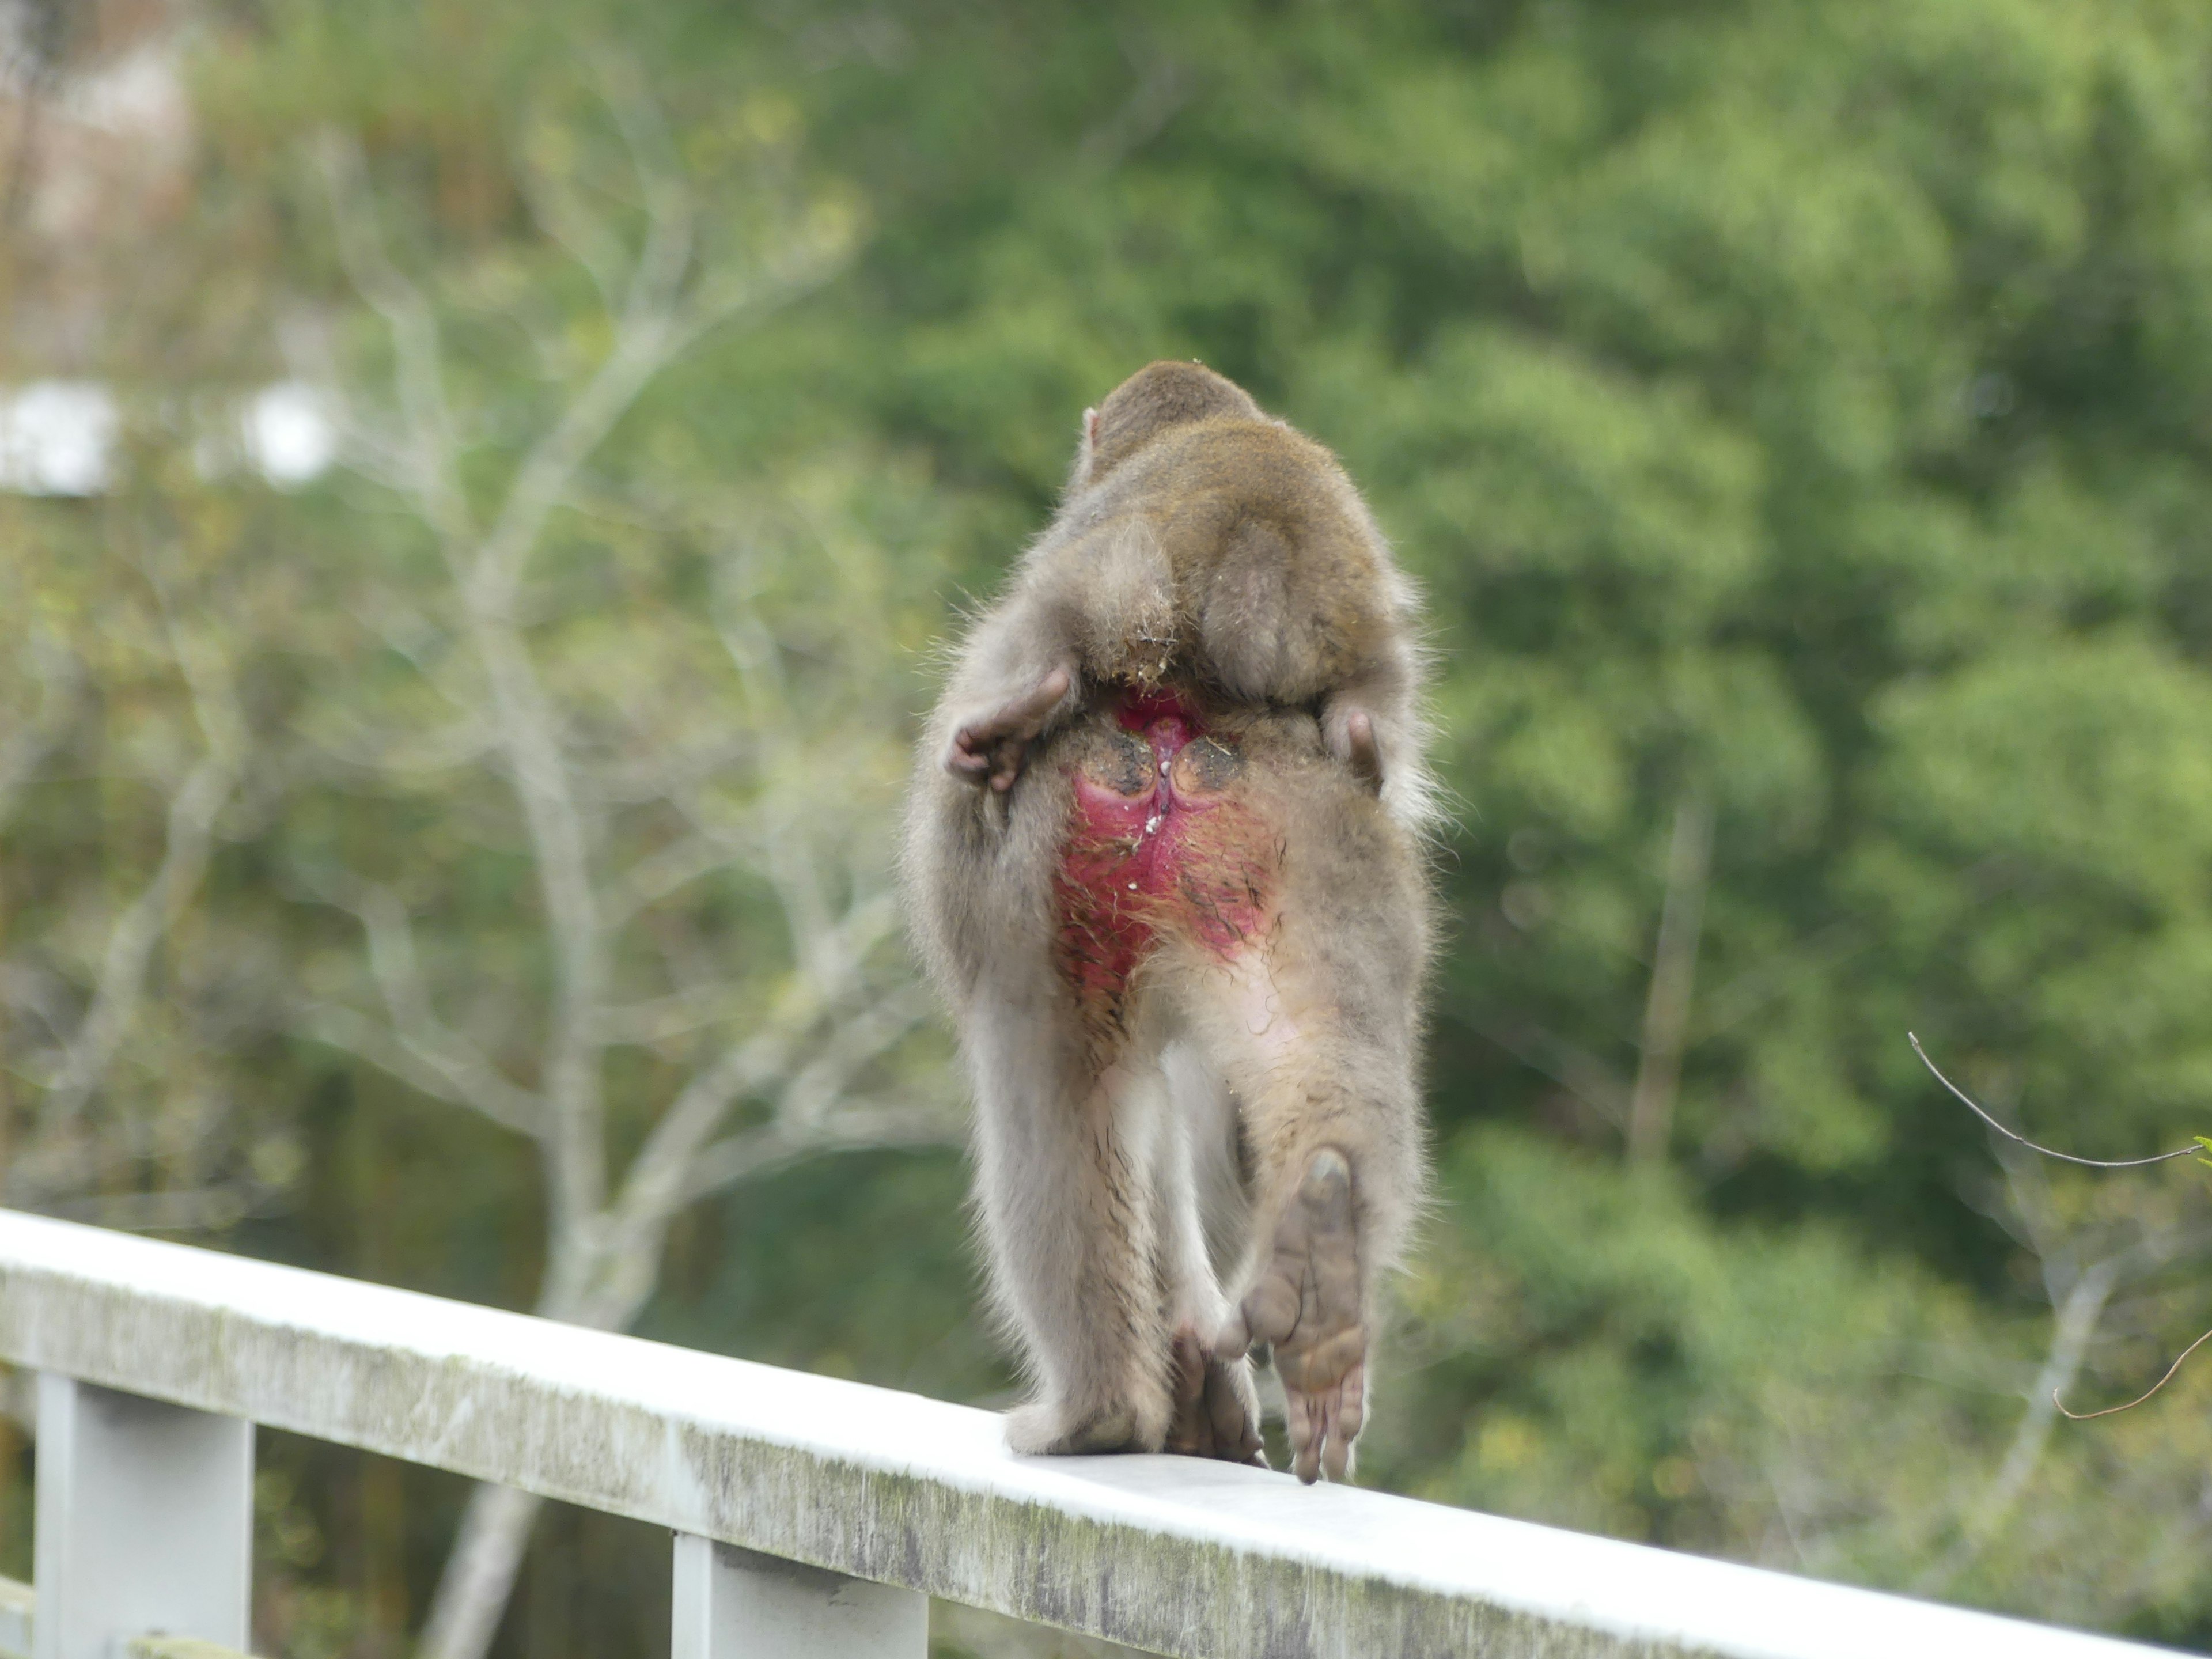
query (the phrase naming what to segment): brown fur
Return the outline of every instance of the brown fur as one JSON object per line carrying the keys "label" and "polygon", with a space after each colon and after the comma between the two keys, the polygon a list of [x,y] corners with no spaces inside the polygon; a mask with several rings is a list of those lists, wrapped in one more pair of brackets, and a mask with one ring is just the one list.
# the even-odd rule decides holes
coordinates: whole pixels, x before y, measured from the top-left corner
{"label": "brown fur", "polygon": [[[1067,501],[1000,601],[971,629],[921,748],[902,857],[916,938],[956,1016],[975,1092],[978,1210],[999,1304],[1030,1367],[1037,1394],[1009,1429],[1018,1450],[1174,1449],[1249,1461],[1259,1445],[1248,1346],[1268,1342],[1286,1387],[1297,1472],[1342,1478],[1364,1412],[1366,1352],[1379,1280],[1401,1249],[1423,1182],[1416,1059],[1431,914],[1419,828],[1425,801],[1407,591],[1349,483],[1322,448],[1263,416],[1233,384],[1188,364],[1143,370],[1090,417]],[[1358,715],[1385,759],[1382,790],[1358,763]]]}
{"label": "brown fur", "polygon": [[[1018,773],[1026,744],[1068,719],[1103,686],[1185,682],[1238,703],[1304,708],[1321,720],[1325,742],[1410,823],[1424,822],[1433,810],[1416,708],[1419,659],[1412,620],[1417,601],[1351,482],[1326,448],[1267,416],[1234,383],[1196,364],[1160,362],[1137,373],[1085,418],[1083,440],[1060,513],[1024,558],[1006,594],[983,617],[946,692],[953,705],[946,763],[1004,789]],[[1053,674],[1065,675],[1065,690],[1038,708],[1036,690]]]}

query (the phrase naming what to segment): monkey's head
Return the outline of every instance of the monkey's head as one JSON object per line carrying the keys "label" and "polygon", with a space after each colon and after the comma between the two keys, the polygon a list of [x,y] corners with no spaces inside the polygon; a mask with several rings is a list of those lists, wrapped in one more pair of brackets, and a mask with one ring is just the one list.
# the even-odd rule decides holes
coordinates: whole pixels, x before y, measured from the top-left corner
{"label": "monkey's head", "polygon": [[1226,378],[1194,362],[1159,361],[1129,377],[1097,407],[1085,411],[1083,439],[1073,475],[1073,489],[1083,489],[1095,483],[1167,428],[1212,419],[1264,420],[1265,415],[1246,392]]}

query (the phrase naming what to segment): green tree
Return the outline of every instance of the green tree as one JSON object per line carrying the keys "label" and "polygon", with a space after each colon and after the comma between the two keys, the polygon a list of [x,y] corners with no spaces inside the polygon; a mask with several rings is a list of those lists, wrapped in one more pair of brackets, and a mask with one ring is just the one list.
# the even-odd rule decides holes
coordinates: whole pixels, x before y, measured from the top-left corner
{"label": "green tree", "polygon": [[[1978,1095],[2092,1155],[2150,1151],[2203,1127],[2212,27],[2197,13],[2062,0],[1790,7],[1321,4],[518,8],[501,1],[220,11],[200,41],[191,213],[140,227],[79,290],[124,296],[100,362],[27,365],[149,387],[133,428],[160,450],[162,399],[285,373],[358,395],[395,337],[339,259],[326,187],[301,162],[325,129],[350,133],[391,261],[423,295],[453,418],[451,494],[495,523],[532,436],[620,355],[609,248],[635,251],[659,210],[624,161],[580,44],[618,41],[665,115],[673,166],[696,195],[701,269],[734,273],[830,205],[854,230],[770,322],[704,333],[659,368],[544,518],[515,628],[574,737],[580,773],[756,731],[718,606],[747,603],[811,690],[720,806],[774,797],[828,846],[862,846],[886,814],[919,650],[1042,522],[1079,410],[1142,361],[1196,355],[1339,449],[1425,580],[1456,827],[1438,860],[1457,926],[1436,1006],[1431,1103],[1447,1176],[1380,1389],[1374,1476],[1427,1495],[2203,1644],[2212,1613],[2186,1565],[2201,1550],[2197,1380],[2093,1431],[2053,1425],[2053,1377],[2132,1392],[2201,1327],[2201,1201],[2155,1175],[2095,1184],[1994,1163],[1903,1034],[1914,1028]],[[413,921],[416,961],[464,1036],[534,1091],[557,994],[526,814],[442,695],[479,659],[447,556],[476,546],[404,489],[217,487],[180,465],[133,471],[131,488],[202,528],[179,582],[274,580],[294,598],[224,632],[258,756],[178,926],[234,928],[292,975],[327,1037],[388,1007],[349,907]],[[858,1161],[674,1223],[649,1328],[984,1397],[1003,1384],[966,1335],[938,1340],[886,1306],[958,1306],[967,1286],[951,1163]],[[366,1242],[306,1206],[252,1246],[526,1304],[547,1266],[527,1164],[380,1068],[298,1040],[196,1048]],[[8,843],[10,957],[42,951],[87,1007],[101,935],[158,868],[168,796],[205,748],[180,670],[133,659],[168,769],[143,793],[68,748],[112,671],[92,652],[31,653],[11,672],[7,755],[49,757],[18,795]],[[806,969],[771,859],[670,896],[607,970],[641,1001],[702,950],[735,990],[726,1033]],[[65,641],[128,545],[104,509],[20,506],[9,626]],[[696,1052],[626,1048],[605,1072],[610,1156],[626,1158]],[[692,830],[643,802],[595,794],[596,857],[667,857]],[[185,998],[158,975],[118,1062],[149,1111]],[[883,1085],[904,1093],[940,1056],[918,1033]],[[910,1251],[819,1217],[896,1213]],[[80,834],[106,796],[133,827],[110,849]]]}

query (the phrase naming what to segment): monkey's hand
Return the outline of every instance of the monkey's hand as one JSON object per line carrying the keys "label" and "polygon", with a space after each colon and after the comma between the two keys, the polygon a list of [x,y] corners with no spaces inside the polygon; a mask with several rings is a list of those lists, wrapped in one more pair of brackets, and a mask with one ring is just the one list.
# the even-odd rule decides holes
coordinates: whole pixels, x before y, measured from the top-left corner
{"label": "monkey's hand", "polygon": [[1073,677],[1067,666],[1054,667],[1025,693],[957,727],[945,756],[944,765],[954,776],[1002,792],[1010,789],[1021,770],[1027,749],[1073,684]]}
{"label": "monkey's hand", "polygon": [[1259,1412],[1248,1368],[1240,1357],[1225,1358],[1210,1350],[1188,1323],[1176,1331],[1173,1343],[1174,1415],[1168,1430],[1164,1449],[1168,1452],[1268,1467],[1258,1429]]}
{"label": "monkey's hand", "polygon": [[1255,1341],[1272,1344],[1273,1365],[1284,1387],[1293,1472],[1308,1485],[1325,1472],[1332,1481],[1344,1481],[1351,1469],[1352,1448],[1364,1422],[1366,1343],[1351,1170],[1342,1153],[1325,1147],[1313,1155],[1300,1185],[1277,1225],[1269,1262],[1215,1345],[1217,1356],[1237,1358]]}

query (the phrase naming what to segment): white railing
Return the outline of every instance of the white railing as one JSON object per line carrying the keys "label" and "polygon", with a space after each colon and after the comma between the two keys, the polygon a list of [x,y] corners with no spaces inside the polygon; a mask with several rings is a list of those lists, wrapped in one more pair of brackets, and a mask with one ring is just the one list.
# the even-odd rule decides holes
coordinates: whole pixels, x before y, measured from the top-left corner
{"label": "white railing", "polygon": [[1242,1659],[1713,1655],[1776,1659],[2114,1659],[2149,1649],[1345,1487],[1301,1488],[1287,1476],[1182,1457],[1020,1459],[1006,1451],[994,1415],[921,1398],[70,1224],[0,1212],[0,1359],[40,1371],[33,1629],[36,1659],[246,1649],[251,1552],[252,1425],[264,1424],[668,1527],[675,1533],[672,1655],[690,1659],[922,1659],[932,1595],[1173,1655]]}

